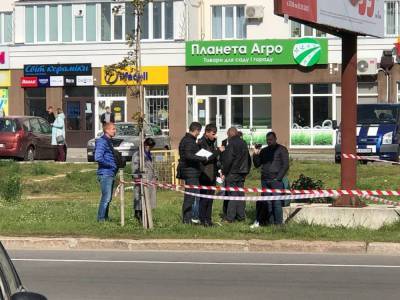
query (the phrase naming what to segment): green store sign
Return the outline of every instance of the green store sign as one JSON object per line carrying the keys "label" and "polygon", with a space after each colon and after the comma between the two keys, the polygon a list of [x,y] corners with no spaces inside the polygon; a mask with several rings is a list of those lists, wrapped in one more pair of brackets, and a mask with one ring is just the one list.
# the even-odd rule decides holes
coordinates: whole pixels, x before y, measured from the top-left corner
{"label": "green store sign", "polygon": [[228,66],[271,65],[300,65],[304,67],[310,67],[317,64],[328,64],[328,43],[327,39],[323,39],[303,38],[304,39],[279,39],[257,40],[213,41],[194,41],[186,42],[186,66]]}

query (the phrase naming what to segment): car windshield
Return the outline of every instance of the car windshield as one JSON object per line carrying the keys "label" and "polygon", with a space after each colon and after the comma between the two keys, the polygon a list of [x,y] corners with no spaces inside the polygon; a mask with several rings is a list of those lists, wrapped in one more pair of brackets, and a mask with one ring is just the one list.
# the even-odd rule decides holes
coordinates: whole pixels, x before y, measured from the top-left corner
{"label": "car windshield", "polygon": [[138,136],[139,134],[139,130],[137,126],[133,124],[118,124],[117,122],[116,127],[116,135],[119,136]]}
{"label": "car windshield", "polygon": [[357,114],[358,124],[362,125],[369,124],[380,124],[384,123],[389,124],[396,124],[398,116],[399,106],[381,105],[359,105],[358,108],[358,116]]}
{"label": "car windshield", "polygon": [[16,132],[17,130],[17,125],[15,120],[11,119],[4,118],[0,118],[0,132]]}
{"label": "car windshield", "polygon": [[13,294],[19,291],[20,291],[21,285],[20,279],[19,279],[13,266],[6,252],[1,243],[0,244],[0,267],[6,279],[11,291],[11,294]]}

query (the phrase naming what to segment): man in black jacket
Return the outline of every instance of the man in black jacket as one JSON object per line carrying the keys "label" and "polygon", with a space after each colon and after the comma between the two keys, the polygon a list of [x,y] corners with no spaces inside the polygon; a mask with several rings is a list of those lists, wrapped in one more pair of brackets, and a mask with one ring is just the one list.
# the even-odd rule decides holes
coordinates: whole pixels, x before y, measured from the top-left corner
{"label": "man in black jacket", "polygon": [[[268,147],[261,149],[254,149],[253,162],[256,168],[261,167],[261,183],[263,188],[280,189],[284,189],[283,179],[286,175],[289,169],[289,155],[286,147],[277,143],[277,135],[273,132],[269,132],[266,137]],[[282,201],[258,201],[256,204],[256,220],[250,228],[256,228],[263,225],[272,224],[278,225],[283,223]],[[262,194],[266,196],[270,194]]]}
{"label": "man in black jacket", "polygon": [[[243,188],[246,177],[250,171],[251,165],[251,159],[246,142],[240,137],[236,128],[233,127],[228,130],[228,145],[222,156],[222,169],[225,176],[225,182],[227,187],[236,187]],[[228,202],[227,206],[226,221],[230,222],[234,222],[235,220],[242,221],[245,219],[245,201],[239,201],[233,200]],[[243,192],[235,192],[229,192],[228,195],[233,196],[244,196]]]}
{"label": "man in black jacket", "polygon": [[109,106],[108,106],[104,109],[106,109],[106,112],[101,115],[100,120],[103,125],[103,126],[107,123],[115,123],[115,115],[111,110]]}
{"label": "man in black jacket", "polygon": [[[216,141],[217,127],[213,124],[208,124],[205,129],[205,133],[198,143],[201,149],[203,149],[214,154],[210,157],[209,157],[207,162],[203,164],[202,172],[200,176],[200,184],[204,186],[215,186],[218,172],[218,157],[221,151],[225,150],[222,146],[219,150],[216,146]],[[212,226],[212,211],[213,199],[201,198],[199,205],[199,217],[200,221],[203,226]],[[201,190],[201,194],[208,195],[214,195],[214,190]]]}
{"label": "man in black jacket", "polygon": [[[178,168],[178,178],[184,179],[186,185],[199,185],[199,176],[200,178],[202,163],[207,163],[207,159],[208,158],[196,155],[200,149],[199,145],[197,143],[197,138],[200,134],[202,128],[201,124],[197,122],[190,123],[189,132],[181,139],[179,146],[179,152],[180,158]],[[191,224],[193,215],[192,208],[196,200],[194,196],[185,194],[182,209],[182,218],[184,224]],[[194,189],[187,189],[184,191],[191,193],[198,193],[198,190]]]}

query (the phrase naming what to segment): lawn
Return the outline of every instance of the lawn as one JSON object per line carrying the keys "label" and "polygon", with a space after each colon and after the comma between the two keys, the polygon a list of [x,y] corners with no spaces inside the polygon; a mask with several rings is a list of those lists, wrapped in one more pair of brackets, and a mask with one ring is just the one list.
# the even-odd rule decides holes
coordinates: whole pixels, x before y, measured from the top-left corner
{"label": "lawn", "polygon": [[[0,200],[0,235],[15,236],[77,236],[109,238],[129,238],[133,239],[154,238],[208,238],[237,239],[279,239],[392,241],[400,242],[400,223],[377,230],[333,228],[300,224],[288,224],[282,227],[268,227],[255,231],[250,229],[249,224],[254,220],[255,208],[253,202],[247,205],[247,222],[207,228],[196,226],[185,226],[180,223],[180,214],[182,195],[176,192],[158,191],[158,208],[154,210],[155,229],[146,231],[142,229],[139,223],[132,218],[132,193],[126,193],[126,227],[120,228],[119,198],[114,199],[111,209],[112,222],[97,224],[96,219],[99,191],[95,173],[95,165],[60,164],[50,163],[20,164],[0,162],[0,173],[3,179],[15,172],[21,174],[23,186],[21,201],[13,202]],[[400,178],[397,166],[371,164],[358,166],[359,189],[397,189],[400,185]],[[324,187],[335,188],[339,186],[340,167],[332,163],[308,161],[291,161],[290,181],[295,180],[302,173],[313,178],[323,180]],[[253,170],[245,184],[249,187],[259,187],[259,174],[257,170]],[[216,200],[214,207],[214,220],[218,222],[222,204]],[[68,173],[65,177],[58,177],[48,180],[52,176]]]}

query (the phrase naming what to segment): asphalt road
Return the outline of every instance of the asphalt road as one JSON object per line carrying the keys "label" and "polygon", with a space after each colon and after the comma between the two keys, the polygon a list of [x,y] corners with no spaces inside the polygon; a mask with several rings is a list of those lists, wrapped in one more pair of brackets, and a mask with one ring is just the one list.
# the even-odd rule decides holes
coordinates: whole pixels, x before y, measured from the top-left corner
{"label": "asphalt road", "polygon": [[239,253],[148,252],[62,251],[10,251],[11,255],[24,283],[30,290],[42,292],[50,299],[163,299],[321,299],[400,299],[400,257],[337,255],[271,254]]}

